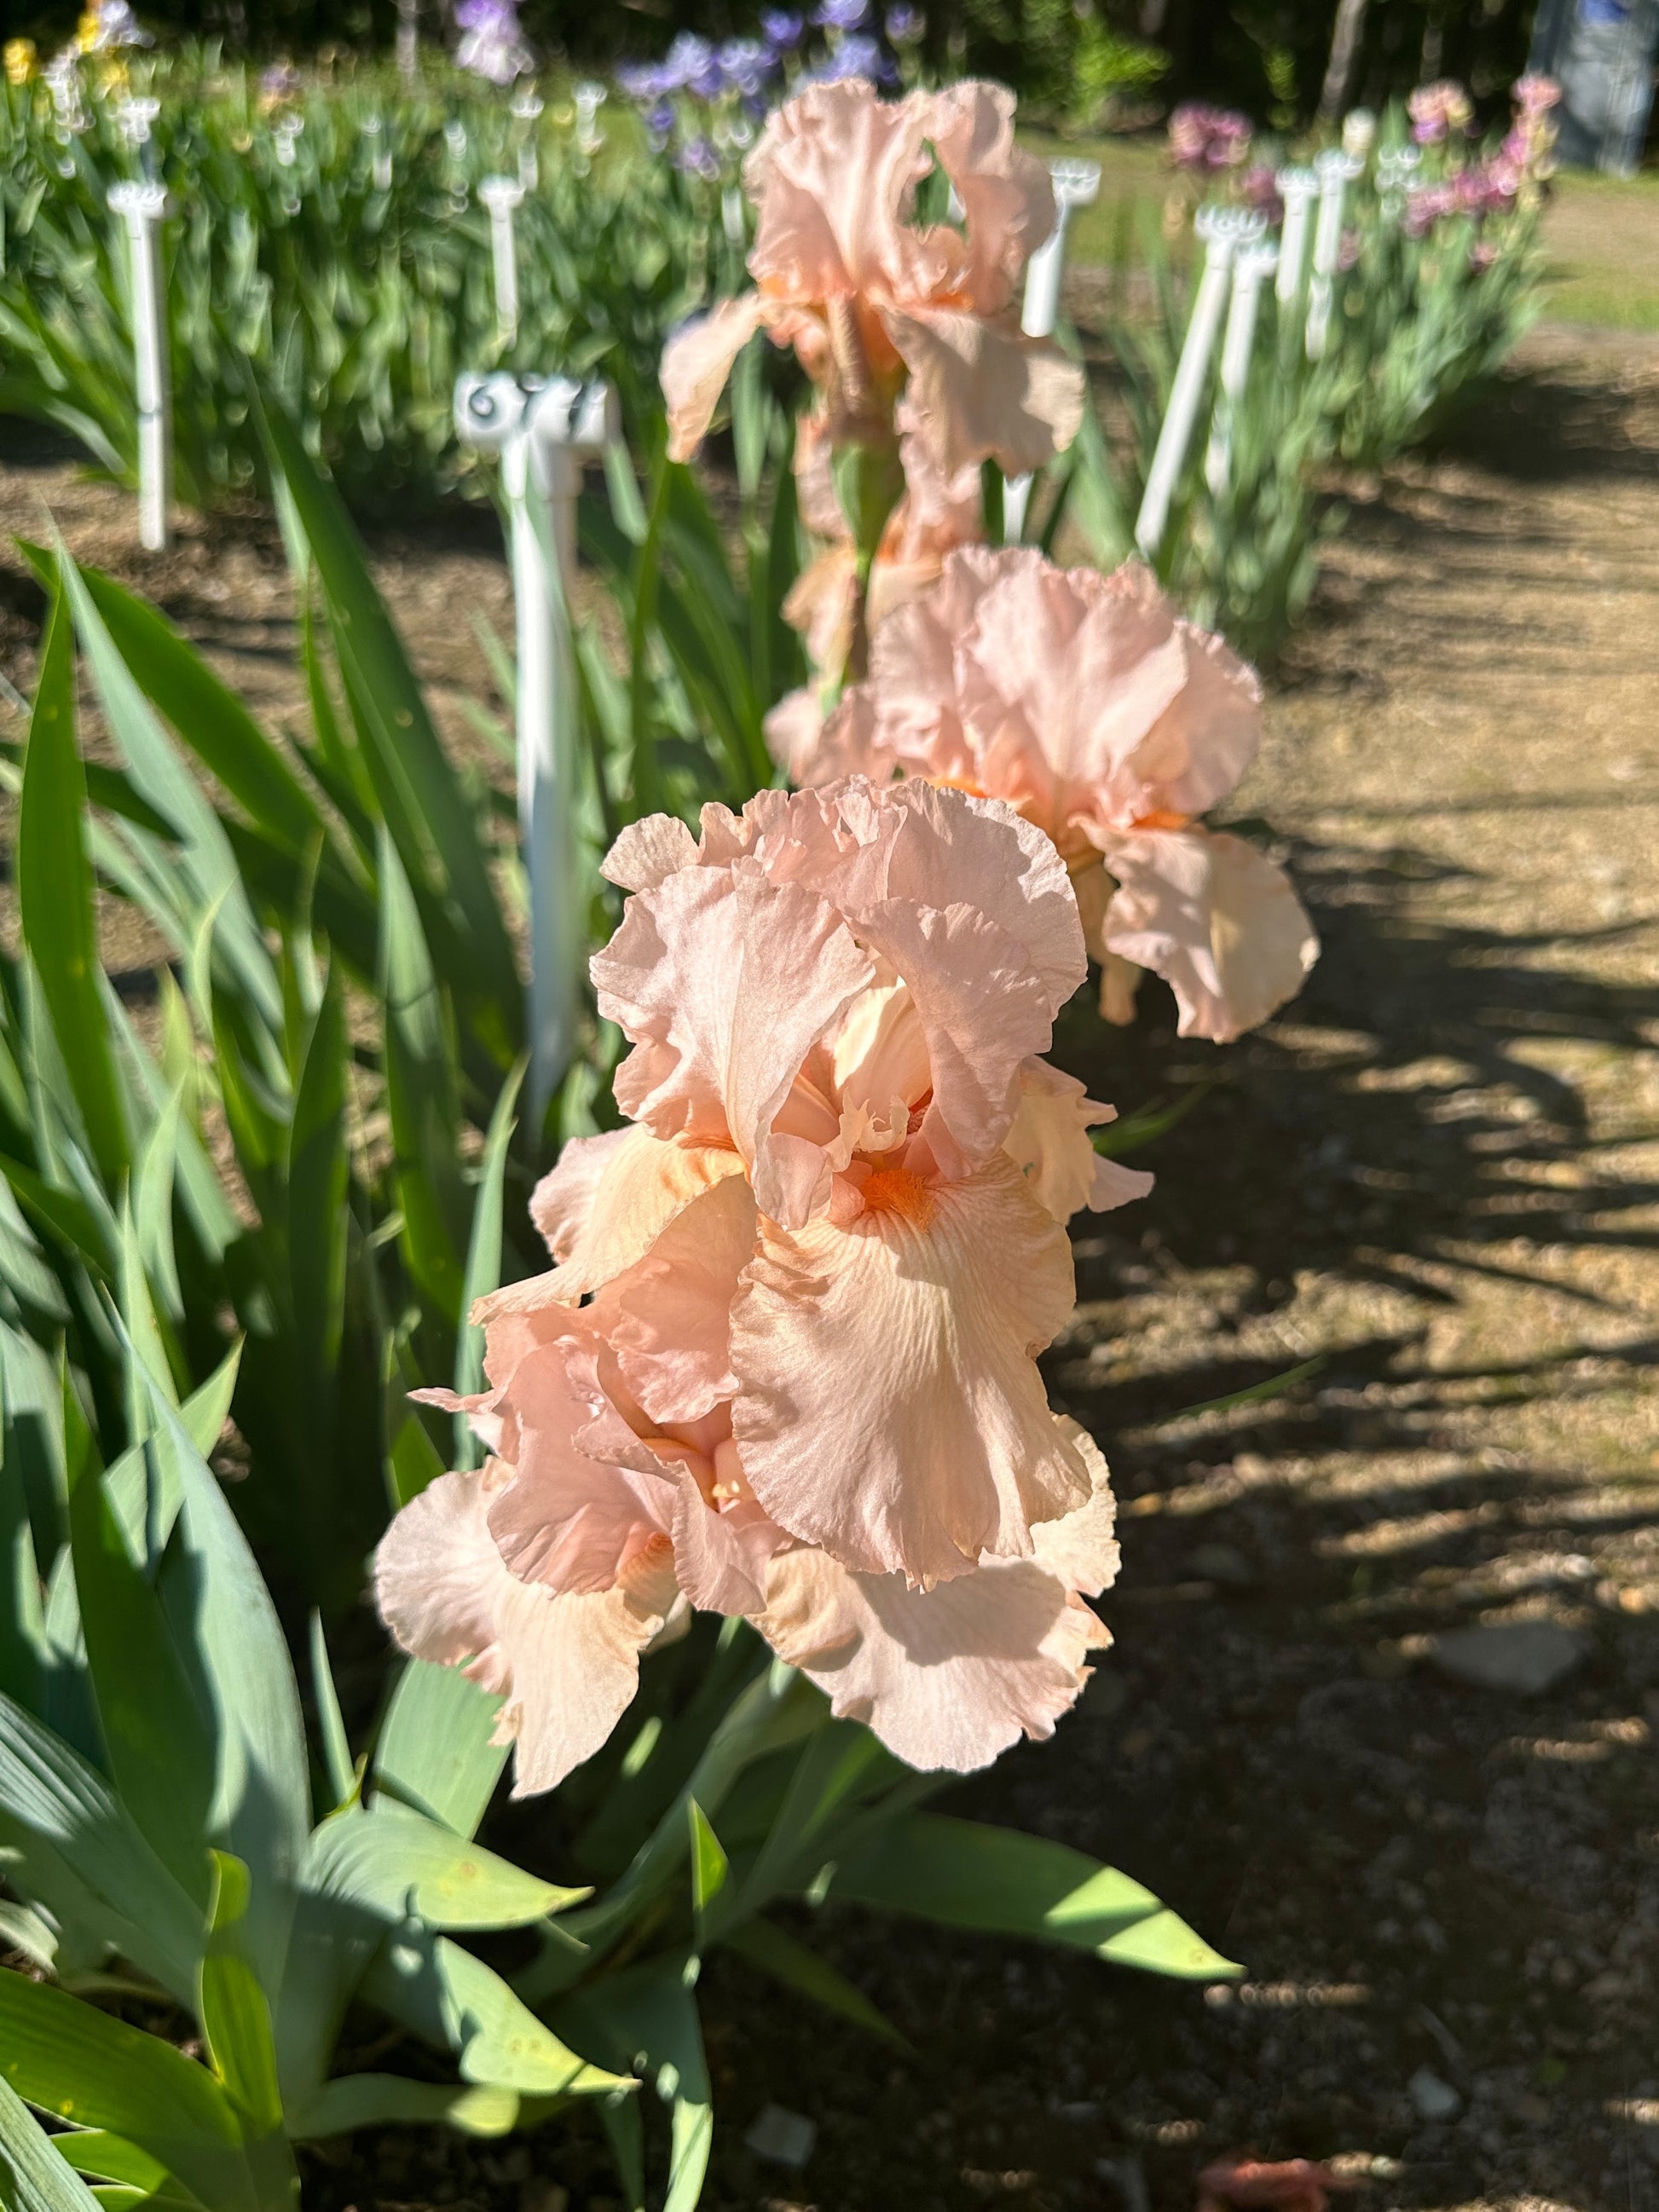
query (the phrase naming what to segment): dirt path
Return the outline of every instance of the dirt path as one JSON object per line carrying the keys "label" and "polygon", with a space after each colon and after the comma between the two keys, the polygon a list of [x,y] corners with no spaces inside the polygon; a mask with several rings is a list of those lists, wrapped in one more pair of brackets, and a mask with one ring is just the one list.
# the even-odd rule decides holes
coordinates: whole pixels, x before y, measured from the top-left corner
{"label": "dirt path", "polygon": [[[1016,1755],[957,1801],[1073,1844],[1139,1875],[1249,1970],[1242,1990],[1170,1988],[1024,1948],[840,1920],[817,1935],[916,2047],[896,2057],[718,1959],[705,1980],[720,2117],[710,2207],[881,2212],[999,2204],[1043,2212],[1188,2212],[1196,2167],[1225,2148],[1335,2158],[1370,2182],[1358,2206],[1637,2212],[1659,2203],[1659,358],[1640,349],[1598,358],[1558,337],[1444,454],[1394,475],[1334,547],[1318,615],[1272,702],[1269,745],[1239,810],[1269,817],[1286,841],[1325,939],[1325,957],[1290,1018],[1230,1053],[1177,1044],[1154,993],[1127,1036],[1071,1036],[1073,1062],[1125,1107],[1218,1081],[1152,1157],[1161,1186],[1146,1206],[1080,1233],[1079,1323],[1049,1364],[1054,1395],[1102,1437],[1124,1496],[1125,1573],[1104,1608],[1119,1644],[1054,1744]],[[268,532],[181,550],[161,595],[278,708],[286,698],[287,592]],[[487,688],[467,610],[506,627],[505,580],[486,517],[472,542],[383,546],[382,570],[422,665],[448,693]],[[449,2152],[362,2177],[357,2202],[551,2207],[542,2173],[598,2208],[607,2185],[553,2137],[525,2151]],[[1583,1639],[1566,1679],[1533,1699],[1448,1680],[1425,1654],[1436,1632],[1512,1618],[1559,1623]],[[818,2147],[803,2174],[759,2163],[741,2136],[769,2100],[814,2118]],[[1322,1370],[1287,1395],[1227,1414],[1170,1417],[1320,1355]],[[95,551],[125,510],[87,490],[65,526]],[[28,594],[13,585],[0,660],[26,686]],[[19,527],[44,477],[9,475],[0,520]]]}
{"label": "dirt path", "polygon": [[[1241,799],[1285,833],[1325,939],[1325,957],[1289,1018],[1231,1053],[1177,1045],[1156,1007],[1127,1040],[1079,1052],[1103,1095],[1130,1103],[1215,1076],[1220,1085],[1157,1150],[1161,1187],[1144,1209],[1079,1237],[1080,1316],[1050,1364],[1054,1394],[1105,1443],[1125,1498],[1123,1578],[1104,1608],[1118,1641],[1074,1719],[963,1796],[1138,1874],[1249,1970],[1241,1991],[1175,1990],[980,1941],[933,1948],[848,1924],[837,1955],[921,2051],[901,2068],[812,2023],[792,2028],[737,1969],[714,1975],[725,2087],[739,2113],[773,2094],[821,2119],[821,2148],[800,2185],[781,2190],[743,2155],[721,2157],[720,2205],[807,2201],[828,2212],[985,2204],[1185,2212],[1197,2166],[1230,2147],[1330,2158],[1370,2181],[1363,2206],[1621,2209],[1659,2203],[1659,363],[1641,354],[1592,362],[1556,342],[1440,457],[1393,477],[1335,549],[1320,617],[1271,706],[1269,747]],[[1449,1681],[1423,1654],[1434,1632],[1517,1619],[1578,1631],[1583,1656],[1559,1687],[1532,1699]],[[1319,1354],[1323,1371],[1291,1395],[1224,1416],[1169,1418]]]}

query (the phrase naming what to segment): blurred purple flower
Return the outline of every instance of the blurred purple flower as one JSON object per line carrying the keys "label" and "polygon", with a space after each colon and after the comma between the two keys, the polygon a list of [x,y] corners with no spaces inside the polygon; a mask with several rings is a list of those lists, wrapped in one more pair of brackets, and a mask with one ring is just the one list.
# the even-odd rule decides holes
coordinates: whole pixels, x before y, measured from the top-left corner
{"label": "blurred purple flower", "polygon": [[870,0],[820,0],[820,4],[814,9],[811,20],[818,27],[848,33],[859,32],[867,24],[871,13]]}
{"label": "blurred purple flower", "polygon": [[502,88],[533,67],[534,58],[521,34],[515,0],[456,0],[453,17],[462,34],[456,51],[457,65]]}
{"label": "blurred purple flower", "polygon": [[702,77],[714,64],[714,54],[711,43],[690,32],[683,32],[676,36],[659,69],[664,92],[691,88],[694,79]]}
{"label": "blurred purple flower", "polygon": [[673,156],[673,166],[682,173],[696,175],[711,181],[717,179],[720,174],[720,162],[714,149],[707,139],[699,137],[679,149]]}
{"label": "blurred purple flower", "polygon": [[775,57],[758,40],[735,38],[726,42],[719,50],[717,60],[726,87],[749,100],[758,97],[776,67]]}
{"label": "blurred purple flower", "polygon": [[1175,166],[1184,169],[1212,171],[1240,165],[1249,154],[1253,126],[1244,115],[1193,101],[1178,106],[1170,116],[1169,125],[1169,156]]}
{"label": "blurred purple flower", "polygon": [[297,99],[302,85],[300,73],[291,62],[283,60],[270,64],[262,70],[258,81],[261,106],[268,108]]}
{"label": "blurred purple flower", "polygon": [[626,98],[642,106],[659,99],[667,88],[662,82],[662,72],[654,64],[623,64],[615,71],[616,82]]}
{"label": "blurred purple flower", "polygon": [[896,70],[876,39],[858,32],[843,36],[829,58],[811,74],[814,82],[831,83],[861,78],[880,86],[890,86],[896,82]]}
{"label": "blurred purple flower", "polygon": [[799,44],[805,31],[805,19],[801,15],[777,9],[763,9],[760,16],[760,27],[763,39],[775,55],[793,51]]}
{"label": "blurred purple flower", "polygon": [[920,43],[925,33],[925,19],[920,9],[902,3],[890,9],[885,18],[884,27],[889,41],[896,46],[903,47]]}
{"label": "blurred purple flower", "polygon": [[665,143],[672,135],[677,113],[672,101],[665,98],[658,100],[645,111],[643,118],[647,129],[657,141]]}

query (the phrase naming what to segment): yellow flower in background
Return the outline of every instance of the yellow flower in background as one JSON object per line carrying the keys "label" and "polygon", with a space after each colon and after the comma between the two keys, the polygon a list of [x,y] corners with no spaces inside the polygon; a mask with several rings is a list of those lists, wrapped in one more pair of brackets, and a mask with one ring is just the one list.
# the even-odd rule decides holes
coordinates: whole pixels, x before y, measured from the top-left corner
{"label": "yellow flower in background", "polygon": [[3,64],[6,81],[11,87],[22,87],[30,82],[37,73],[38,51],[33,40],[20,37],[6,40],[3,49]]}
{"label": "yellow flower in background", "polygon": [[76,43],[82,53],[89,53],[96,49],[100,42],[100,22],[98,11],[94,8],[83,13],[77,21]]}

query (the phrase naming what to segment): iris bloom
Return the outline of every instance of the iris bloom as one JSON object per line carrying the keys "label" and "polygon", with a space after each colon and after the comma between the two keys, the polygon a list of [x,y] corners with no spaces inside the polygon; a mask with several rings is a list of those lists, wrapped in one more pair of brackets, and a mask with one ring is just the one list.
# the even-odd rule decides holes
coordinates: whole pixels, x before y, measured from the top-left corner
{"label": "iris bloom", "polygon": [[633,894],[613,944],[592,963],[600,1008],[634,1041],[616,1085],[630,1127],[569,1145],[532,1206],[556,1267],[483,1303],[489,1392],[465,1403],[492,1453],[482,1474],[446,1475],[398,1516],[376,1562],[381,1610],[404,1647],[502,1690],[521,1791],[549,1787],[603,1741],[634,1694],[639,1654],[696,1607],[748,1616],[772,1647],[912,1765],[966,1771],[1024,1734],[1042,1737],[1079,1693],[1103,1629],[1085,1602],[1115,1575],[1110,1490],[1092,1442],[1048,1407],[1035,1361],[1072,1310],[1068,1214],[1140,1194],[1149,1179],[1096,1158],[1087,1131],[1110,1114],[1037,1056],[1085,964],[1074,901],[1049,842],[1003,805],[917,784],[880,793],[858,778],[822,792],[760,794],[739,816],[706,807],[701,839],[661,816],[624,832],[605,866]]}
{"label": "iris bloom", "polygon": [[811,757],[824,719],[819,686],[826,683],[838,691],[860,622],[870,634],[896,609],[908,603],[936,582],[949,552],[979,539],[982,532],[981,487],[978,470],[970,466],[947,480],[933,463],[915,430],[908,399],[899,403],[896,416],[906,489],[884,526],[866,583],[861,584],[858,554],[835,488],[831,450],[821,427],[809,416],[799,426],[794,459],[801,520],[827,545],[798,578],[783,605],[784,617],[803,635],[817,680],[783,698],[767,718],[768,737],[778,758],[792,769]]}
{"label": "iris bloom", "polygon": [[[825,426],[833,443],[890,444],[896,402],[908,390],[916,432],[946,478],[992,456],[1010,473],[1032,471],[1071,440],[1082,416],[1083,373],[1049,343],[1019,331],[1012,293],[1029,255],[1054,227],[1054,201],[1046,167],[1012,143],[1013,95],[1000,88],[972,82],[885,103],[866,81],[812,85],[775,112],[744,167],[744,184],[759,212],[750,268],[757,287],[683,329],[665,349],[662,367],[672,459],[688,459],[706,431],[736,355],[759,327],[794,349],[823,395]],[[938,161],[965,211],[963,227],[915,221],[915,190]]]}
{"label": "iris bloom", "polygon": [[1415,142],[1420,145],[1441,143],[1454,133],[1464,132],[1473,119],[1473,107],[1465,88],[1455,80],[1443,80],[1415,88],[1409,95],[1407,102]]}
{"label": "iris bloom", "polygon": [[850,773],[919,777],[1006,799],[1052,838],[1073,877],[1090,950],[1103,964],[1102,1010],[1111,1021],[1129,1021],[1140,970],[1150,968],[1170,981],[1180,1009],[1180,1034],[1228,1042],[1257,1024],[1297,991],[1319,949],[1308,918],[1283,872],[1239,836],[1206,830],[1200,818],[1238,784],[1259,746],[1261,693],[1255,676],[1218,640],[1176,617],[1146,568],[1131,562],[1107,578],[1091,569],[1060,570],[1036,550],[967,548],[947,556],[938,586],[891,615],[874,635],[869,681],[849,690],[795,773],[809,783]]}

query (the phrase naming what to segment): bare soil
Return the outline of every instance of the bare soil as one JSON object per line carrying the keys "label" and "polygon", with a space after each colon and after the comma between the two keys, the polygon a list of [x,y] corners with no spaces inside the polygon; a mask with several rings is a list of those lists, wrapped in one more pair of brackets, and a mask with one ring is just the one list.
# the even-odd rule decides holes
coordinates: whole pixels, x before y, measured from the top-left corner
{"label": "bare soil", "polygon": [[[1229,2148],[1334,2160],[1357,2185],[1359,2212],[1639,2212],[1659,2203],[1659,352],[1545,334],[1445,448],[1361,488],[1308,624],[1271,693],[1268,743],[1236,811],[1273,823],[1320,927],[1325,951],[1301,1000],[1261,1034],[1224,1052],[1175,1039],[1169,998],[1150,988],[1130,1032],[1069,1018],[1062,1052],[1125,1109],[1214,1085],[1146,1157],[1160,1182],[1144,1206],[1078,1229],[1078,1320],[1048,1362],[1052,1395],[1101,1438],[1123,1497],[1124,1571],[1102,1607],[1117,1644],[1052,1745],[1027,1747],[940,1802],[1061,1839],[1137,1875],[1247,1971],[1242,1985],[1174,1986],[1024,1947],[827,1911],[811,1934],[915,2047],[899,2057],[718,1955],[702,1984],[717,2102],[714,2212],[1188,2211],[1197,2168]],[[276,720],[295,702],[281,550],[267,525],[198,531],[158,569],[133,556],[127,503],[40,456],[0,474],[0,522],[33,530],[45,495],[71,546],[145,585]],[[509,2146],[379,2137],[312,2166],[309,2205],[555,2212],[617,2203],[597,2138],[582,2121]],[[380,574],[447,722],[489,684],[468,612],[508,628],[507,583],[489,516],[376,544]],[[1437,1632],[1533,1618],[1581,1631],[1585,1656],[1563,1684],[1534,1699],[1453,1683],[1428,1656]],[[0,569],[0,667],[27,692],[37,607],[15,563]],[[760,2160],[742,2139],[769,2101],[816,2121],[816,2148],[800,2172]],[[1227,1413],[1181,1413],[1317,1358],[1323,1364],[1283,1395]]]}

